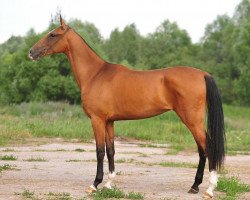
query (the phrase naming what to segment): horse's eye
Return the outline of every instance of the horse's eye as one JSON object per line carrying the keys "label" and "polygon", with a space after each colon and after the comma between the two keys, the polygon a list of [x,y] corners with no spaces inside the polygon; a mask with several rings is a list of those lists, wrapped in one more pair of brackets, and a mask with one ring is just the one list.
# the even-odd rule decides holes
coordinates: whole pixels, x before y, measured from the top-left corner
{"label": "horse's eye", "polygon": [[57,35],[53,33],[52,33],[48,36],[51,37],[55,37]]}

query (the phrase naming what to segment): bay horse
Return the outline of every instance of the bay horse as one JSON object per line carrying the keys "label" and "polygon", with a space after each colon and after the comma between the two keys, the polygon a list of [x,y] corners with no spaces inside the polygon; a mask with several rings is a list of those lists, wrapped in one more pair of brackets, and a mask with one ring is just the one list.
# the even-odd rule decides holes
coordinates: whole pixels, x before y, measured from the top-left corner
{"label": "bay horse", "polygon": [[[103,181],[103,162],[105,154],[105,144],[109,166],[109,171],[108,180],[104,187],[111,188],[111,184],[115,177],[115,173],[114,156],[115,152],[114,143],[114,122],[120,120],[132,120],[148,118],[158,115],[171,110],[175,111],[182,121],[191,132],[197,145],[199,154],[199,162],[194,182],[188,193],[198,193],[200,184],[202,183],[206,158],[208,156],[210,177],[209,178],[209,186],[205,193],[205,197],[212,198],[214,190],[217,184],[217,172],[223,164],[225,154],[224,145],[225,141],[224,122],[224,118],[220,94],[215,82],[211,75],[206,72],[190,67],[174,67],[156,70],[137,71],[118,64],[113,64],[106,62],[98,56],[92,48],[87,44],[83,38],[67,25],[60,15],[60,26],[50,32],[33,46],[29,52],[29,56],[32,60],[36,60],[44,56],[57,53],[64,53],[68,58],[76,81],[80,89],[82,101],[82,108],[91,121],[96,143],[97,167],[96,177],[92,185],[87,188],[86,192],[92,193],[96,191],[98,185]],[[203,123],[207,120],[207,130]]]}

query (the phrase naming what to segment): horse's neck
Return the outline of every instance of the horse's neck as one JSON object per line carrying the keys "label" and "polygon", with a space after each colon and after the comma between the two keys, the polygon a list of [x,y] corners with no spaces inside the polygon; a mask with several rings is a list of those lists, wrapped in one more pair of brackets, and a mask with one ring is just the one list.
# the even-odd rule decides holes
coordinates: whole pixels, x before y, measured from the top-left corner
{"label": "horse's neck", "polygon": [[72,32],[68,37],[68,51],[64,53],[66,54],[70,62],[73,73],[78,85],[81,90],[82,91],[89,82],[99,71],[104,64],[105,62],[98,56],[96,54],[85,42],[81,37],[72,30]]}

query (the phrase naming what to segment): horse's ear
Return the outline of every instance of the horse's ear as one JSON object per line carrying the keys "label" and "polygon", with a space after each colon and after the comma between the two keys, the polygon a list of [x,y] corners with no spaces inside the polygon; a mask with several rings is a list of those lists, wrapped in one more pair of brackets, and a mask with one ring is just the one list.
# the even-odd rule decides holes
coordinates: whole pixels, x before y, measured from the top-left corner
{"label": "horse's ear", "polygon": [[60,14],[60,23],[62,28],[65,29],[66,29],[66,25],[64,21],[61,16]]}

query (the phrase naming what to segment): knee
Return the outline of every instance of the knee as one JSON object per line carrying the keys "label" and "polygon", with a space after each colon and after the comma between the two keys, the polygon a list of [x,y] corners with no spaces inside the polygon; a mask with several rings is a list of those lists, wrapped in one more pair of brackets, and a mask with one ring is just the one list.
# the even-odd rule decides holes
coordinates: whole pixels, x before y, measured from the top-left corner
{"label": "knee", "polygon": [[115,154],[115,150],[113,145],[109,146],[107,146],[107,156],[109,157],[113,157]]}
{"label": "knee", "polygon": [[100,158],[100,160],[104,159],[105,153],[105,148],[97,148],[97,159],[99,160]]}
{"label": "knee", "polygon": [[110,157],[114,157],[115,153],[115,150],[113,149],[109,150],[111,151],[107,151],[107,156]]}

